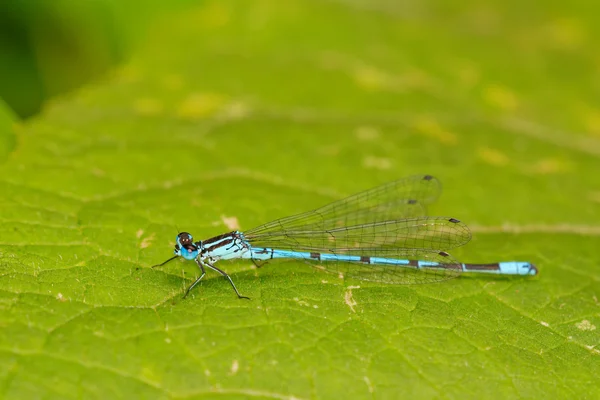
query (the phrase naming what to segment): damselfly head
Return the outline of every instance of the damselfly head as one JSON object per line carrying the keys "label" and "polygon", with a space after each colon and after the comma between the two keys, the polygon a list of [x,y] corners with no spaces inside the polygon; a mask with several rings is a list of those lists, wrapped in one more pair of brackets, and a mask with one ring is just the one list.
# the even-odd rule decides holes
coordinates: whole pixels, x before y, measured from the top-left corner
{"label": "damselfly head", "polygon": [[177,235],[176,239],[176,243],[174,251],[175,255],[184,257],[185,258],[191,260],[196,258],[199,250],[193,241],[192,235],[186,232],[182,232]]}

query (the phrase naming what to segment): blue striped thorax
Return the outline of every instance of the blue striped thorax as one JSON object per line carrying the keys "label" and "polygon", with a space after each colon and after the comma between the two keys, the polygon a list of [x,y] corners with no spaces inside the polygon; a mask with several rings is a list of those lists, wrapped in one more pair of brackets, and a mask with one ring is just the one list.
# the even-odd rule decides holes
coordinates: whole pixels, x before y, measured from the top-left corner
{"label": "blue striped thorax", "polygon": [[191,260],[195,259],[198,255],[199,251],[198,247],[193,241],[192,235],[186,232],[182,232],[177,235],[176,239],[176,243],[174,251],[174,255],[183,257],[186,259]]}

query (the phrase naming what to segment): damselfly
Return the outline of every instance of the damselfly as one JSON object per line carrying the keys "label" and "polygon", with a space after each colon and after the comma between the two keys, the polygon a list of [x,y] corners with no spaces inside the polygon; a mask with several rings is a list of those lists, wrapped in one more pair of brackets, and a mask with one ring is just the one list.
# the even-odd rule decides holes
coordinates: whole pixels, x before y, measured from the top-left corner
{"label": "damselfly", "polygon": [[401,179],[348,197],[312,211],[276,220],[244,232],[234,231],[204,240],[194,242],[191,234],[183,231],[177,235],[173,257],[154,267],[161,266],[178,257],[196,261],[201,275],[186,289],[184,299],[206,274],[205,268],[213,269],[227,279],[239,298],[249,298],[241,295],[228,274],[215,266],[219,260],[250,259],[259,267],[261,262],[276,259],[296,259],[305,261],[322,270],[344,276],[362,280],[392,284],[415,284],[436,282],[453,278],[464,272],[469,272],[506,275],[537,275],[537,268],[529,262],[513,261],[484,264],[467,264],[458,262],[446,251],[467,243],[472,235],[465,224],[455,218],[426,216],[426,206],[436,200],[441,190],[440,182],[428,174]]}

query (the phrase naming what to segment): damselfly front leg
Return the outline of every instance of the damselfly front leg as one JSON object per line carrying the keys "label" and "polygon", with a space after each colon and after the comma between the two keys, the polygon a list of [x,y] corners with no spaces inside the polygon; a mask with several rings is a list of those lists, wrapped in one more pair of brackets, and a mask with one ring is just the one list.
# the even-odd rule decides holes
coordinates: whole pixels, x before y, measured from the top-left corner
{"label": "damselfly front leg", "polygon": [[206,274],[203,263],[199,258],[198,259],[197,257],[196,262],[202,272],[200,277],[195,280],[187,289],[183,297],[185,299],[189,293],[191,289],[197,285],[202,279],[205,275]]}

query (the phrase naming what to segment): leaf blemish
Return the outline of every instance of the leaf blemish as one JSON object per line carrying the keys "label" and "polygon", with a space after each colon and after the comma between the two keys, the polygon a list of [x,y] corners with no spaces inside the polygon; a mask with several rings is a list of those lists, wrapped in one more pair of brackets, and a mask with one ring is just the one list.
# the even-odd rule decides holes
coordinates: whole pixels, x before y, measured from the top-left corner
{"label": "leaf blemish", "polygon": [[355,131],[356,138],[362,141],[370,141],[378,139],[380,135],[378,130],[374,127],[370,126],[359,126]]}
{"label": "leaf blemish", "polygon": [[232,374],[230,375],[235,375],[238,371],[239,367],[239,363],[238,360],[233,360],[230,373]]}
{"label": "leaf blemish", "polygon": [[354,308],[357,304],[357,302],[353,299],[352,290],[353,289],[357,289],[361,287],[359,286],[350,286],[346,289],[348,289],[345,294],[344,297],[345,302],[351,310],[352,312],[356,312]]}
{"label": "leaf blemish", "polygon": [[363,379],[367,386],[370,393],[373,393],[374,389],[370,380],[367,376],[364,376]]}
{"label": "leaf blemish", "polygon": [[106,173],[104,170],[97,168],[92,168],[90,172],[93,173],[91,174],[98,177],[102,177],[106,175]]}
{"label": "leaf blemish", "polygon": [[392,161],[388,158],[378,157],[372,156],[368,156],[363,159],[363,166],[367,168],[377,169],[381,170],[385,170],[390,169],[392,165]]}
{"label": "leaf blemish", "polygon": [[226,97],[221,95],[210,93],[195,93],[184,99],[178,108],[178,116],[183,119],[193,121],[203,119],[217,113],[226,103]]}
{"label": "leaf blemish", "polygon": [[583,320],[579,323],[575,324],[575,326],[579,329],[583,331],[592,331],[596,330],[596,326],[590,323],[591,322],[587,320]]}
{"label": "leaf blemish", "polygon": [[140,245],[141,249],[146,248],[150,246],[152,242],[155,238],[155,233],[153,233],[153,234],[143,239]]}
{"label": "leaf blemish", "polygon": [[304,306],[309,306],[311,305],[307,302],[303,300],[301,300],[297,297],[294,297],[294,301],[298,303],[299,305]]}
{"label": "leaf blemish", "polygon": [[244,118],[248,116],[252,111],[249,106],[243,102],[239,101],[235,101],[226,105],[223,109],[220,115],[221,118],[227,120],[236,120]]}
{"label": "leaf blemish", "polygon": [[226,227],[231,230],[239,230],[240,226],[237,217],[228,217],[224,215],[221,215],[221,220]]}

